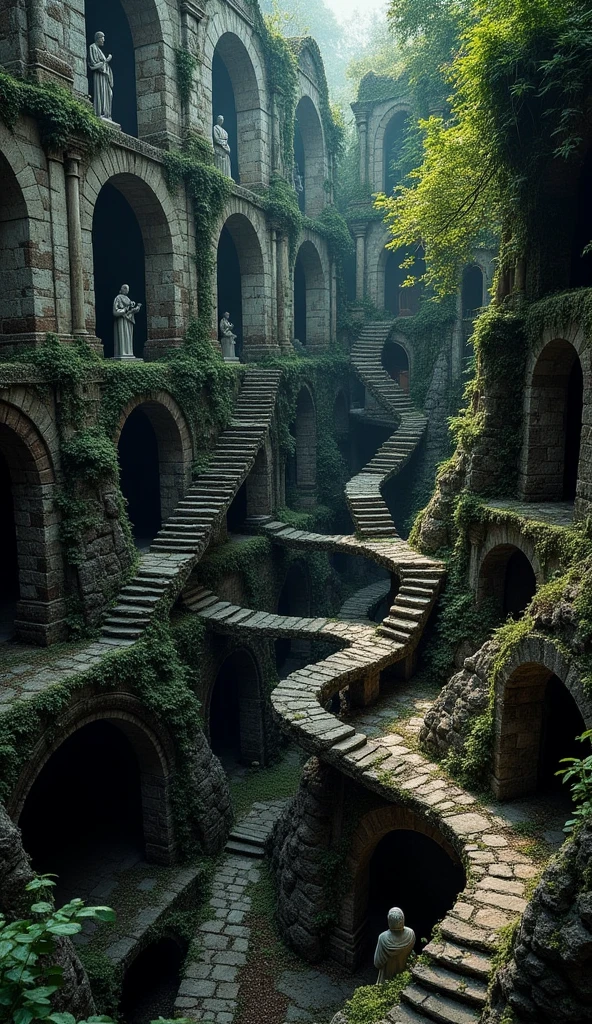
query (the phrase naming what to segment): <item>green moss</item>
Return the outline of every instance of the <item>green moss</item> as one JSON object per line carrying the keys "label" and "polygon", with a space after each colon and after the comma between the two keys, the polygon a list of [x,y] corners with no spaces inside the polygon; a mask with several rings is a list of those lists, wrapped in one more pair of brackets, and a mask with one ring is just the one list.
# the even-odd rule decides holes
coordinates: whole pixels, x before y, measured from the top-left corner
{"label": "green moss", "polygon": [[496,940],[496,950],[492,957],[491,962],[490,977],[493,977],[497,972],[508,964],[511,960],[520,924],[520,918],[518,917],[498,930]]}
{"label": "green moss", "polygon": [[353,996],[344,1006],[344,1013],[348,1024],[377,1024],[388,1016],[390,1011],[399,1004],[402,990],[412,981],[410,971],[406,971],[383,985],[363,986],[357,988]]}
{"label": "green moss", "polygon": [[277,763],[265,768],[250,768],[243,777],[231,780],[231,797],[236,819],[239,820],[248,814],[255,803],[292,797],[296,794],[300,781],[302,766],[299,758],[293,752],[283,753]]}
{"label": "green moss", "polygon": [[15,79],[5,71],[0,71],[0,117],[9,129],[14,128],[19,116],[28,116],[34,119],[38,127],[41,144],[47,149],[65,149],[73,138],[80,138],[92,153],[110,144],[114,131],[93,114],[92,108],[78,100],[67,90],[53,84],[42,85]]}
{"label": "green moss", "polygon": [[179,94],[181,101],[185,104],[190,103],[193,86],[194,76],[199,64],[197,57],[186,49],[182,48],[178,48],[175,52],[176,74]]}

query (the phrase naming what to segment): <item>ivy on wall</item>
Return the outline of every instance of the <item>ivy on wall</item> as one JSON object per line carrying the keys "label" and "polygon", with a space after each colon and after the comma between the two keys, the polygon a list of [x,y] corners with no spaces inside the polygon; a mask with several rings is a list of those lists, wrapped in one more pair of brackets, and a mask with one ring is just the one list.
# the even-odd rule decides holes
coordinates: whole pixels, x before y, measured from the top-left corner
{"label": "ivy on wall", "polygon": [[75,137],[82,139],[91,152],[107,146],[113,138],[113,130],[97,117],[89,106],[76,99],[65,89],[53,84],[41,85],[15,79],[6,72],[0,70],[0,117],[7,127],[13,130],[20,115],[32,117],[37,123],[42,144],[45,148],[62,149]]}

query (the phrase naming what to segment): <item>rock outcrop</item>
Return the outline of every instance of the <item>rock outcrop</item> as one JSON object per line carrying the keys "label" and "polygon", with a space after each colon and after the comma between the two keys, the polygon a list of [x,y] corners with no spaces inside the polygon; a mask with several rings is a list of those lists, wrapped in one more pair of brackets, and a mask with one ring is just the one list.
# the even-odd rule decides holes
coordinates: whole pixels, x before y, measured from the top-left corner
{"label": "rock outcrop", "polygon": [[199,806],[198,836],[202,852],[208,856],[218,854],[224,846],[231,828],[233,817],[228,779],[219,759],[213,754],[204,733],[200,730],[195,737],[195,757],[192,784],[193,791],[198,794]]}
{"label": "rock outcrop", "polygon": [[489,702],[489,673],[496,648],[493,642],[488,642],[473,656],[465,659],[463,669],[452,677],[426,715],[420,735],[420,742],[428,750],[441,756],[452,750],[458,753],[462,753],[469,721],[486,710]]}

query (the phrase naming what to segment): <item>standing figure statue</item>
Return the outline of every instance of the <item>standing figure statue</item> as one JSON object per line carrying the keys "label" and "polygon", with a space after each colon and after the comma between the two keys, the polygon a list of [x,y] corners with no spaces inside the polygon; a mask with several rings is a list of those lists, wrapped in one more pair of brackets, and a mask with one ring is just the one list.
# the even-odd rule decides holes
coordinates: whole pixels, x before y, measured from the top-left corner
{"label": "standing figure statue", "polygon": [[384,984],[394,976],[401,973],[405,970],[408,959],[415,945],[416,937],[413,930],[405,926],[405,918],[402,910],[398,908],[393,908],[389,911],[388,918],[389,929],[379,936],[374,958],[374,964],[379,972],[377,981],[378,985]]}
{"label": "standing figure statue", "polygon": [[224,128],[224,117],[219,114],[213,127],[213,136],[215,163],[216,167],[227,177],[232,178],[231,155],[228,132]]}
{"label": "standing figure statue", "polygon": [[235,348],[237,337],[234,333],[234,326],[231,322],[229,312],[225,312],[220,322],[220,330],[222,354],[225,361],[238,361]]}
{"label": "standing figure statue", "polygon": [[114,329],[114,358],[121,360],[134,359],[133,344],[133,339],[135,320],[135,315],[142,308],[141,304],[133,302],[129,297],[129,285],[123,284],[113,303]]}
{"label": "standing figure statue", "polygon": [[94,42],[89,48],[88,66],[93,78],[93,103],[95,114],[103,120],[112,121],[113,84],[113,74],[111,66],[112,54],[106,56],[103,50],[105,39],[104,33],[99,31],[94,36]]}
{"label": "standing figure statue", "polygon": [[304,191],[304,187],[300,170],[299,165],[295,160],[293,167],[293,185],[296,192],[299,197]]}

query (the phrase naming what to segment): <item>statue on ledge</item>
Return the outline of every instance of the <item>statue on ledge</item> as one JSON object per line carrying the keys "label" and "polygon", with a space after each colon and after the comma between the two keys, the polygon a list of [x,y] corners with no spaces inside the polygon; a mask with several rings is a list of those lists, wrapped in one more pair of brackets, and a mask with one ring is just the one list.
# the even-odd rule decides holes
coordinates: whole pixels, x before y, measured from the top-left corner
{"label": "statue on ledge", "polygon": [[113,74],[111,66],[112,54],[106,56],[103,50],[105,39],[104,33],[99,31],[95,34],[94,41],[89,48],[88,66],[93,78],[93,103],[95,114],[103,120],[112,121],[113,82]]}
{"label": "statue on ledge", "polygon": [[416,937],[413,930],[405,926],[405,919],[402,910],[398,908],[393,908],[389,911],[388,918],[389,930],[384,932],[379,936],[374,958],[374,965],[379,971],[377,984],[382,985],[405,970],[408,959],[415,945]]}
{"label": "statue on ledge", "polygon": [[213,127],[213,137],[215,164],[218,170],[228,178],[232,178],[231,157],[231,152],[228,133],[224,128],[224,117],[219,115]]}
{"label": "statue on ledge", "polygon": [[141,304],[133,302],[129,297],[129,285],[123,284],[113,303],[114,329],[114,358],[120,360],[131,360],[135,358],[133,350],[133,338],[135,322],[135,314],[141,310]]}
{"label": "statue on ledge", "polygon": [[220,322],[221,347],[224,360],[231,362],[238,361],[235,348],[237,337],[234,333],[234,326],[231,322],[229,312],[225,312]]}

